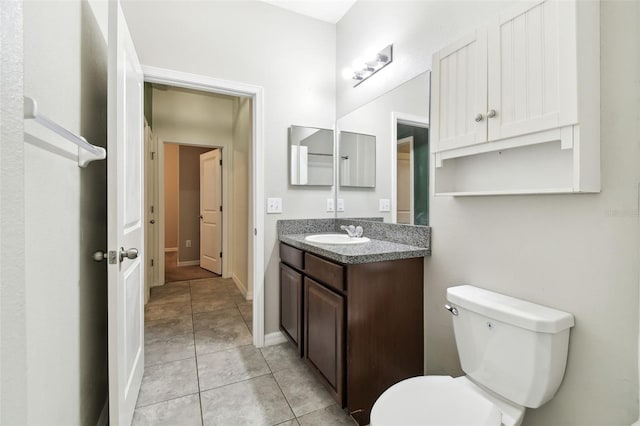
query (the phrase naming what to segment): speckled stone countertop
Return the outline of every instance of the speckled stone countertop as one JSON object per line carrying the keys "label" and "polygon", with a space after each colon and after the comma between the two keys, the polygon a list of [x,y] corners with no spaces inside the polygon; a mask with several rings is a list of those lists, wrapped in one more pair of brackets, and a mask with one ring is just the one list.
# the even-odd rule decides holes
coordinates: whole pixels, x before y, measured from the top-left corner
{"label": "speckled stone countertop", "polygon": [[[430,228],[423,226],[402,225],[385,223],[377,221],[372,222],[361,219],[309,219],[296,221],[288,220],[278,224],[279,240],[284,243],[344,264],[357,264],[429,256],[431,252],[430,247]],[[338,227],[343,224],[351,224],[364,226],[364,236],[370,238],[370,242],[354,245],[321,244],[305,241],[305,236],[323,233],[344,233]]]}

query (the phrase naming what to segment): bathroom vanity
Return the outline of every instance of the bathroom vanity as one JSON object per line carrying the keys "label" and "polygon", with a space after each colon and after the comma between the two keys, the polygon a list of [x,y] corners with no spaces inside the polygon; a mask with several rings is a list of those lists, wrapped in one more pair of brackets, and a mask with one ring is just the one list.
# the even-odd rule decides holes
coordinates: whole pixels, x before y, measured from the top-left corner
{"label": "bathroom vanity", "polygon": [[[280,235],[280,329],[340,405],[346,408],[359,424],[368,424],[371,407],[382,392],[390,386],[406,378],[423,374],[423,257],[429,254],[428,242],[421,247],[414,245],[376,239],[373,229],[382,228],[388,233],[388,227],[402,227],[408,236],[413,228],[430,228],[377,223],[365,224],[365,234],[371,238],[371,242],[352,246],[317,244],[306,241],[305,237],[313,232]],[[345,220],[329,220],[338,228]]]}

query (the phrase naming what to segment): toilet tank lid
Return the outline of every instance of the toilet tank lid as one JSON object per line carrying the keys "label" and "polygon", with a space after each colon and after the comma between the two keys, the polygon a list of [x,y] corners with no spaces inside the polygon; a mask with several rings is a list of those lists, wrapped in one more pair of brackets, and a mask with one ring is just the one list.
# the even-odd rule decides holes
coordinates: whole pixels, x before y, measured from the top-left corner
{"label": "toilet tank lid", "polygon": [[556,333],[574,326],[574,318],[572,314],[487,290],[469,285],[454,286],[447,289],[447,300],[455,305],[499,321],[536,332],[549,333]]}

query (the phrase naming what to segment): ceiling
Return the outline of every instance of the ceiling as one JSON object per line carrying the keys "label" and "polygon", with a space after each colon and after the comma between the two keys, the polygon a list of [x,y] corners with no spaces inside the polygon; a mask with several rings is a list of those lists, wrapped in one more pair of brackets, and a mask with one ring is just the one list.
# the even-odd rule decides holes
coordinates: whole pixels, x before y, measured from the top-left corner
{"label": "ceiling", "polygon": [[296,13],[308,16],[334,24],[338,22],[354,4],[356,0],[261,0],[272,5],[292,11]]}

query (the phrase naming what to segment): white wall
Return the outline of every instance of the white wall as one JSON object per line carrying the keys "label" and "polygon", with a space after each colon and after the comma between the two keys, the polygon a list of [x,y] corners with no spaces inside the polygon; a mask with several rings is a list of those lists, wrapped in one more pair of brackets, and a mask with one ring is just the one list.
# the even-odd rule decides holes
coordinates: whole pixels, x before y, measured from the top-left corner
{"label": "white wall", "polygon": [[[605,1],[601,6],[601,105],[602,193],[592,195],[518,196],[463,198],[430,197],[433,255],[425,260],[425,293],[426,371],[430,374],[460,374],[450,316],[443,308],[446,287],[457,284],[472,284],[571,312],[575,315],[576,325],[571,334],[568,365],[564,381],[556,397],[542,408],[527,411],[524,425],[621,425],[633,423],[638,414],[638,288],[640,244],[638,237],[638,187],[640,180],[638,129],[640,109],[640,89],[637,77],[640,72],[640,33],[636,24],[640,16],[640,2]],[[338,84],[338,112],[342,115],[428,67],[433,52],[480,23],[509,3],[440,2],[358,2],[338,25],[338,69],[367,46],[376,33],[362,31],[362,27],[380,28],[380,37],[388,35],[395,44],[396,56],[394,63],[355,90],[342,83]]]}
{"label": "white wall", "polygon": [[24,239],[25,229],[24,206],[24,179],[23,92],[23,10],[21,2],[2,2],[0,6],[0,49],[2,56],[0,63],[0,248],[0,424],[24,424],[26,420],[26,379],[27,375],[26,366],[27,343],[25,332],[26,317],[25,306],[25,278]]}
{"label": "white wall", "polygon": [[232,179],[231,212],[230,216],[231,224],[230,240],[232,257],[231,272],[234,280],[245,292],[248,297],[252,299],[253,289],[253,283],[248,279],[249,257],[249,238],[253,238],[249,232],[250,224],[249,220],[250,216],[249,211],[251,207],[250,190],[251,165],[252,101],[247,98],[242,99],[238,98],[234,104],[233,125],[232,160]]}
{"label": "white wall", "polygon": [[278,330],[278,258],[276,224],[277,219],[309,217],[333,217],[325,211],[326,199],[332,197],[332,188],[297,189],[289,187],[287,167],[281,166],[287,157],[287,129],[291,124],[332,129],[335,117],[335,29],[333,25],[306,17],[258,1],[226,2],[139,1],[127,1],[122,5],[140,60],[142,64],[262,86],[265,91],[265,178],[265,197],[282,197],[284,214],[268,215],[265,220],[264,238],[265,274],[265,333],[273,332]]}
{"label": "white wall", "polygon": [[[107,369],[106,262],[96,263],[91,258],[93,251],[106,249],[106,161],[94,162],[85,169],[78,168],[74,145],[50,133],[31,121],[25,121],[24,145],[24,223],[26,318],[23,330],[26,341],[26,424],[96,424],[107,397]],[[106,145],[106,111],[107,55],[105,38],[88,2],[70,1],[66,2],[24,2],[24,94],[36,98],[40,112],[73,132],[85,136],[90,142],[102,146]]]}

